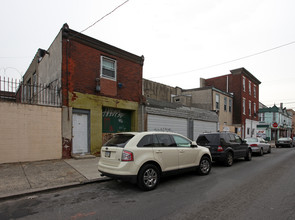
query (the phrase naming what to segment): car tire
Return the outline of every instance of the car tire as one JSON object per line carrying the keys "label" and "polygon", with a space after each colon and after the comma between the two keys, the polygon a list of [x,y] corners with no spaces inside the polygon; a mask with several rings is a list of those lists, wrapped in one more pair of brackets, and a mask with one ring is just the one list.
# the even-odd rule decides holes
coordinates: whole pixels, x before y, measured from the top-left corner
{"label": "car tire", "polygon": [[208,175],[210,172],[212,163],[211,165],[211,159],[207,156],[203,156],[200,161],[199,165],[197,169],[197,173],[200,175]]}
{"label": "car tire", "polygon": [[244,159],[247,161],[251,161],[252,159],[252,151],[249,149],[248,148],[247,154]]}
{"label": "car tire", "polygon": [[233,153],[231,152],[227,152],[226,157],[224,162],[225,166],[229,167],[232,166],[234,160]]}
{"label": "car tire", "polygon": [[156,165],[150,164],[145,164],[140,170],[138,174],[137,181],[139,188],[145,191],[147,191],[152,190],[156,188],[160,180],[160,174],[159,170]]}
{"label": "car tire", "polygon": [[262,148],[261,147],[259,154],[259,156],[263,156],[263,152],[264,153]]}
{"label": "car tire", "polygon": [[267,153],[271,153],[271,147],[270,145]]}

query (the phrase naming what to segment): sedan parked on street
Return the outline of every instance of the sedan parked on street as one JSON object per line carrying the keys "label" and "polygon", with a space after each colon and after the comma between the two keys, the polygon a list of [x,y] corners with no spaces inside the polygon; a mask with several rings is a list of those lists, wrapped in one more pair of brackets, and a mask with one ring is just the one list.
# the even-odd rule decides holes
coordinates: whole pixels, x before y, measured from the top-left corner
{"label": "sedan parked on street", "polygon": [[102,175],[116,179],[125,180],[135,183],[143,190],[150,190],[155,189],[159,182],[162,175],[169,174],[178,173],[181,171],[193,170],[202,175],[208,175],[211,169],[211,155],[209,149],[204,147],[199,146],[194,142],[179,134],[168,132],[127,132],[125,133],[119,133],[113,136],[101,149],[101,157],[98,164],[98,171],[102,173]]}
{"label": "sedan parked on street", "polygon": [[271,145],[264,140],[265,139],[259,138],[246,138],[245,140],[247,144],[251,147],[252,151],[252,153],[257,153],[261,156],[265,153],[271,153]]}
{"label": "sedan parked on street", "polygon": [[290,148],[295,146],[295,140],[290,139],[292,138],[285,137],[281,137],[283,138],[279,138],[276,142],[276,146],[277,148],[284,147],[290,147]]}

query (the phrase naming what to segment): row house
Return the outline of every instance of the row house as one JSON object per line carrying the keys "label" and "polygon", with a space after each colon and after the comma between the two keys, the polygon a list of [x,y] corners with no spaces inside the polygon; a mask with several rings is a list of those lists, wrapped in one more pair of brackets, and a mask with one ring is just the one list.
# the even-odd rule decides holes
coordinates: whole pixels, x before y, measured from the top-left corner
{"label": "row house", "polygon": [[144,60],[144,56],[138,56],[70,29],[68,25],[64,24],[60,31],[50,46],[47,50],[39,49],[23,78],[23,85],[18,94],[18,100],[25,103],[54,105],[62,108],[62,152],[63,158],[68,158],[76,154],[89,154],[98,155],[103,144],[109,137],[113,133],[123,131],[137,131],[143,129],[143,120],[141,116],[143,99],[142,96],[142,73]]}
{"label": "row house", "polygon": [[[208,86],[202,87],[203,79],[200,79],[201,83],[200,82],[201,88],[196,88],[192,89],[182,90],[182,96],[191,97],[191,105],[195,107],[212,111],[216,112],[218,116],[218,131],[228,131],[235,132],[235,129],[233,125],[233,111],[234,113],[233,104],[233,95],[229,93],[220,90],[212,86]],[[174,97],[174,102],[181,100],[181,96]]]}
{"label": "row house", "polygon": [[208,79],[204,79],[202,86],[212,86],[222,91],[224,91],[233,95],[233,125],[235,128],[235,133],[239,134],[243,138],[252,137],[256,137],[258,121],[259,97],[259,86],[261,82],[247,70],[244,68],[237,68],[239,69],[230,70],[231,74],[224,75]]}
{"label": "row house", "polygon": [[281,103],[279,108],[275,105],[272,107],[267,108],[269,107],[260,108],[259,111],[259,123],[257,127],[258,131],[258,135],[268,140],[276,140],[281,137],[292,137],[292,112],[289,111],[285,108],[283,108],[283,103]]}

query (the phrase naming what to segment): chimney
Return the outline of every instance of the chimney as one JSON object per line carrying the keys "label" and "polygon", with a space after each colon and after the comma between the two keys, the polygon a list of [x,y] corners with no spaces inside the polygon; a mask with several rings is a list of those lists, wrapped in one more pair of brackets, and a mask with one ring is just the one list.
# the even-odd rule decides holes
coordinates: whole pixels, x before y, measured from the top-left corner
{"label": "chimney", "polygon": [[206,86],[205,83],[205,79],[204,78],[200,78],[200,88],[202,88]]}
{"label": "chimney", "polygon": [[280,108],[283,109],[283,103],[280,103]]}

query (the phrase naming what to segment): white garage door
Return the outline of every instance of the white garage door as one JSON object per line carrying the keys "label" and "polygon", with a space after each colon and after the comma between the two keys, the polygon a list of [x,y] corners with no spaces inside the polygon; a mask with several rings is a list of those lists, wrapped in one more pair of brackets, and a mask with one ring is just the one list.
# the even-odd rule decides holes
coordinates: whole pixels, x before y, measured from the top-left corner
{"label": "white garage door", "polygon": [[187,137],[188,134],[187,129],[188,125],[187,124],[187,119],[178,118],[172,117],[163,116],[155,115],[150,115],[149,113],[147,123],[148,131],[166,131],[178,133],[183,135]]}
{"label": "white garage door", "polygon": [[89,153],[88,146],[88,115],[86,114],[78,114],[74,113],[73,116],[73,151],[71,151],[75,154],[79,153],[80,154]]}
{"label": "white garage door", "polygon": [[215,122],[206,122],[204,121],[194,120],[194,140],[196,140],[200,134],[208,132],[216,132],[217,130],[217,123]]}

